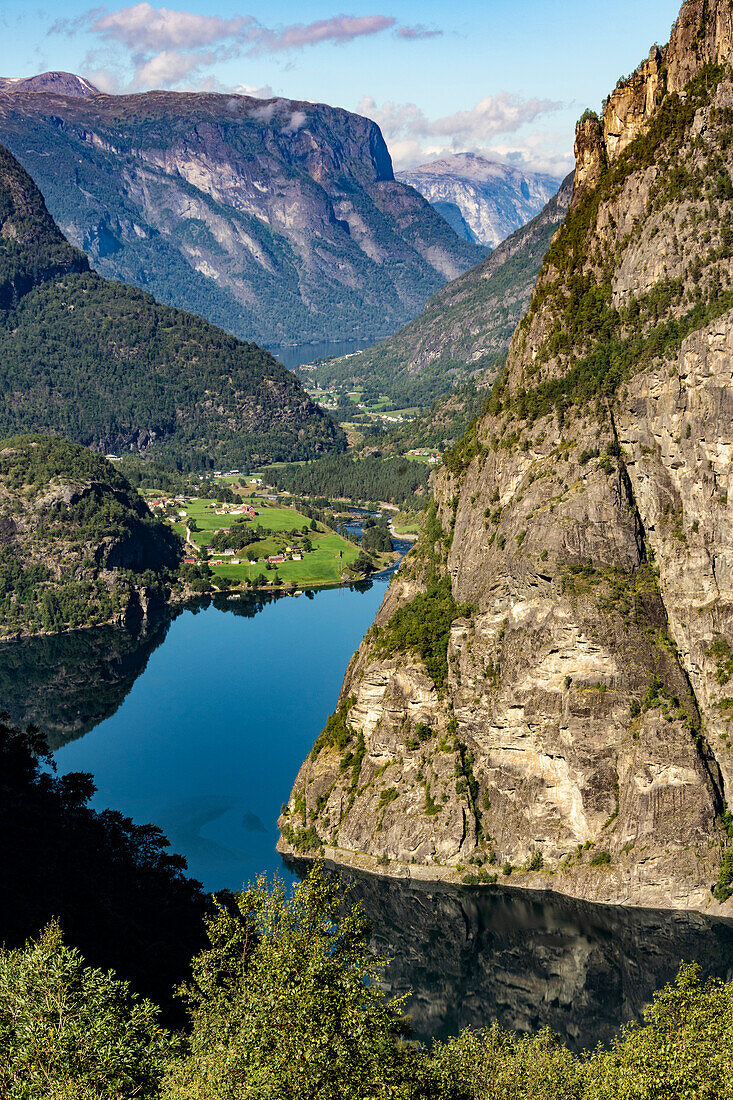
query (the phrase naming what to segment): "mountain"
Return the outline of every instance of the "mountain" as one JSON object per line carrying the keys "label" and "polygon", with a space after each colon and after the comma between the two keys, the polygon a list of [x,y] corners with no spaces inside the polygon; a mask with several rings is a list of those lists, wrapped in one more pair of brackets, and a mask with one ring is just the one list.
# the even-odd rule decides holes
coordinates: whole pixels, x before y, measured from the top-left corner
{"label": "mountain", "polygon": [[38,183],[53,216],[69,240],[87,252],[98,273],[146,289],[163,302],[197,313],[240,337],[270,345],[346,337],[378,338],[413,317],[437,288],[480,260],[484,250],[458,237],[418,192],[394,178],[391,161],[379,128],[369,119],[321,104],[223,94],[158,92],[114,97],[91,91],[70,74],[46,74],[0,88],[0,138]]}
{"label": "mountain", "polygon": [[164,523],[153,517],[144,501],[107,460],[81,446],[59,439],[33,435],[13,437],[0,441],[0,635],[52,632],[110,622],[138,622],[145,618],[149,605],[162,603],[169,572],[178,569],[182,555],[181,539]]}
{"label": "mountain", "polygon": [[99,94],[99,90],[85,78],[69,73],[61,71],[50,71],[27,78],[6,78],[0,77],[0,91],[19,92],[49,92],[68,97],[84,97]]}
{"label": "mountain", "polygon": [[490,160],[476,153],[461,153],[397,173],[397,178],[419,191],[446,219],[458,234],[466,239],[493,248],[539,213],[558,189],[561,180],[545,174],[522,171],[510,165]]}
{"label": "mountain", "polygon": [[568,208],[572,191],[572,173],[543,209],[530,223],[515,232],[477,265],[438,291],[429,301],[421,314],[392,336],[361,353],[322,363],[307,376],[327,385],[360,385],[368,397],[383,394],[406,406],[430,404],[436,397],[451,390],[455,385],[490,368],[508,349],[511,337],[529,302],[545,253]]}
{"label": "mountain", "polygon": [[0,148],[0,362],[0,432],[53,432],[105,452],[123,450],[151,453],[188,469],[307,457],[344,447],[343,436],[326,414],[307,397],[293,374],[257,345],[243,343],[197,317],[159,304],[150,295],[90,273],[87,258],[62,237],[33,181],[6,149]]}
{"label": "mountain", "polygon": [[587,111],[578,124],[572,209],[551,244],[531,302],[485,413],[445,457],[420,541],[391,584],[377,618],[347,672],[338,706],[301,770],[281,822],[283,851],[312,851],[322,845],[328,858],[380,873],[513,885],[617,903],[731,913],[733,889],[731,716],[733,712],[733,597],[731,483],[733,316],[733,1],[685,0],[669,40],[611,92],[601,118]]}

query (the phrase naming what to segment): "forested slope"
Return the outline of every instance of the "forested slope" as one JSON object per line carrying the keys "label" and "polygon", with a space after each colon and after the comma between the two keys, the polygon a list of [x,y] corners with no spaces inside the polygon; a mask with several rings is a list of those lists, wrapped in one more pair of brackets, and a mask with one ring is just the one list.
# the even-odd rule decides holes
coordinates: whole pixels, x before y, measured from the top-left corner
{"label": "forested slope", "polygon": [[0,432],[53,431],[98,450],[150,452],[186,468],[244,465],[250,462],[302,458],[344,447],[343,437],[330,418],[307,397],[293,374],[257,345],[243,343],[198,317],[157,303],[149,294],[102,278],[88,270],[86,258],[65,241],[45,208],[42,197],[28,175],[6,150],[0,150],[0,361]]}

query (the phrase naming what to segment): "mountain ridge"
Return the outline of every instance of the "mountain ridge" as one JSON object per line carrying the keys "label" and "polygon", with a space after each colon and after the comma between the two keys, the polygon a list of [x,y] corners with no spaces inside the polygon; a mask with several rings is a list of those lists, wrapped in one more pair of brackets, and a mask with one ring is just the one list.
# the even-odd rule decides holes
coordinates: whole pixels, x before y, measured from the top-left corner
{"label": "mountain ridge", "polygon": [[417,313],[432,291],[482,258],[482,249],[460,238],[415,190],[394,179],[390,157],[379,127],[370,120],[329,105],[279,99],[262,100],[234,94],[157,91],[115,97],[99,93],[70,96],[24,89],[15,84],[0,89],[0,138],[36,180],[57,223],[72,242],[88,253],[97,272],[153,292],[162,302],[195,312],[242,337],[270,345],[326,339],[338,329],[344,338],[383,335]]}
{"label": "mountain ridge", "polygon": [[151,452],[190,469],[310,456],[344,448],[344,438],[329,417],[308,398],[293,375],[263,349],[239,341],[197,317],[160,304],[142,291],[106,280],[90,271],[86,257],[63,238],[32,179],[5,148],[0,147],[0,355],[4,367],[0,383],[0,431],[4,433],[51,432],[106,452],[125,450]]}
{"label": "mountain ridge", "polygon": [[473,268],[437,291],[417,317],[384,341],[344,359],[335,359],[308,371],[309,376],[327,385],[348,383],[364,387],[378,397],[381,392],[406,405],[428,404],[461,382],[480,375],[482,387],[492,382],[502,355],[507,351],[514,329],[527,308],[540,267],[552,237],[570,206],[573,174],[569,175],[536,218],[515,232]]}
{"label": "mountain ridge", "polygon": [[557,191],[561,180],[544,173],[523,170],[501,161],[493,161],[477,153],[459,153],[398,172],[396,177],[414,187],[451,221],[450,206],[470,232],[469,238],[492,249],[537,215]]}
{"label": "mountain ridge", "polygon": [[531,302],[484,413],[449,453],[433,481],[435,500],[420,541],[393,582],[373,626],[347,669],[337,711],[302,767],[281,823],[283,852],[323,850],[328,858],[382,874],[546,889],[607,903],[689,909],[729,916],[733,905],[733,829],[727,807],[733,785],[729,728],[733,671],[732,533],[729,514],[730,364],[733,357],[733,77],[733,4],[728,0],[685,0],[669,41],[612,91],[601,118],[586,112],[577,127],[575,187],[570,212],[550,246]]}

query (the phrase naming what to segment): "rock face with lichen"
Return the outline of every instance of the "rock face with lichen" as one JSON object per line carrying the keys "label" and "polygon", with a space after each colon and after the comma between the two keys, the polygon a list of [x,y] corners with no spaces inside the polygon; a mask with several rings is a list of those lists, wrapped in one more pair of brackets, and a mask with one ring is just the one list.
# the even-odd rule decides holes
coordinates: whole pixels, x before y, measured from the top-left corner
{"label": "rock face with lichen", "polygon": [[730,793],[733,787],[730,723],[733,718],[733,515],[728,501],[733,439],[733,38],[733,3],[687,0],[668,43],[612,92],[601,120],[585,115],[577,135],[578,168],[570,213],[550,246],[529,310],[515,333],[506,370],[495,386],[486,412],[448,454],[433,484],[435,502],[418,545],[391,586],[376,620],[346,674],[339,708],[301,770],[281,825],[286,850],[315,851],[372,871],[412,877],[508,882],[602,901],[730,912]]}

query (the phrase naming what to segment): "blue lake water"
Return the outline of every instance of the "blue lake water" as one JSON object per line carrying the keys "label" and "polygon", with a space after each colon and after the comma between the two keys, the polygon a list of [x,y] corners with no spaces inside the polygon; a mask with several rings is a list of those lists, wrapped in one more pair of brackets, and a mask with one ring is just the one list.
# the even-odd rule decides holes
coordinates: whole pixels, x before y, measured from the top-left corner
{"label": "blue lake water", "polygon": [[115,713],[85,735],[56,751],[58,772],[90,771],[98,788],[93,804],[98,808],[112,807],[140,821],[160,825],[175,850],[187,856],[190,873],[210,890],[224,887],[237,888],[262,872],[286,871],[276,851],[277,818],[302,762],[335,705],[346,665],[373,619],[386,588],[386,580],[376,580],[367,591],[341,588],[272,601],[251,618],[211,606],[198,612],[186,611],[171,623],[164,643],[150,655],[147,665]]}
{"label": "blue lake water", "polygon": [[[313,596],[220,600],[195,612],[188,609],[138,635],[110,627],[0,645],[0,698],[16,723],[35,722],[49,736],[60,772],[91,771],[99,788],[93,803],[160,826],[207,889],[237,888],[262,873],[292,874],[276,853],[276,820],[300,765],[336,703],[345,667],[374,617],[385,590],[386,578],[370,584],[316,592]],[[370,920],[376,948],[391,959],[383,979],[393,993],[412,991],[409,1007],[417,1037],[448,1036],[466,1026],[483,1027],[493,1020],[525,1032],[548,1024],[576,1049],[609,1040],[622,1022],[637,1017],[655,989],[673,978],[681,959],[699,961],[705,972],[733,978],[733,923],[691,914],[596,905],[554,895],[499,888],[457,888],[348,874]]]}
{"label": "blue lake water", "polygon": [[374,340],[353,340],[342,340],[322,341],[304,345],[282,346],[272,346],[267,349],[288,369],[293,370],[302,365],[312,363],[316,360],[342,356],[361,350],[373,344]]}

